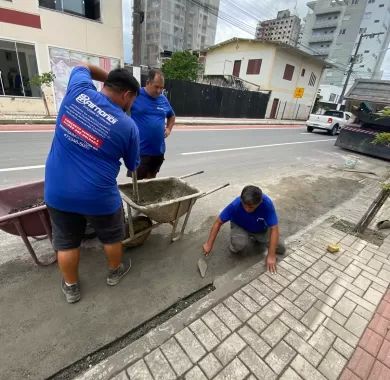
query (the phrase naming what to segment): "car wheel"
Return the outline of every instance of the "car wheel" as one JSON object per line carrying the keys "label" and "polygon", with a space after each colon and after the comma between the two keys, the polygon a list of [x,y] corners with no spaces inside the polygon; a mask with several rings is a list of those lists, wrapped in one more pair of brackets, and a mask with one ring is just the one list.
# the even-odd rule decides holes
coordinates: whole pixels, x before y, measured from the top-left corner
{"label": "car wheel", "polygon": [[338,125],[335,125],[329,132],[330,135],[335,136],[337,134],[338,130]]}
{"label": "car wheel", "polygon": [[314,128],[310,126],[307,126],[307,132],[311,132],[309,133],[313,132],[313,130]]}

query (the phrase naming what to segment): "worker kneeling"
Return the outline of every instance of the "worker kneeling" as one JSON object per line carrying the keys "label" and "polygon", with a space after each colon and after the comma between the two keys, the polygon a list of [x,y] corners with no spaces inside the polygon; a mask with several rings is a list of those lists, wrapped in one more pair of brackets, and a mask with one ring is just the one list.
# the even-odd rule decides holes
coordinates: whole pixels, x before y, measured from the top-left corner
{"label": "worker kneeling", "polygon": [[230,246],[231,253],[237,253],[244,250],[252,239],[253,240],[263,245],[268,244],[268,253],[266,259],[266,267],[271,273],[276,273],[276,254],[285,254],[285,247],[283,243],[279,242],[279,235],[278,218],[272,200],[265,194],[263,194],[261,189],[255,186],[245,186],[240,196],[233,200],[221,213],[212,226],[208,240],[203,246],[204,255],[209,255],[213,248],[214,243],[220,229],[223,224],[229,221],[231,225]]}

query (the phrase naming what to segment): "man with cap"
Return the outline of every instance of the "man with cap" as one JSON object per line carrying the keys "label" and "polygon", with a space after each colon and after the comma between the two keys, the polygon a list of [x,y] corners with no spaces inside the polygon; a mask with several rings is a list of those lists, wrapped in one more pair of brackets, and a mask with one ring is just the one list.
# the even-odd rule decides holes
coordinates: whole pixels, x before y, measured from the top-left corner
{"label": "man with cap", "polygon": [[[135,170],[139,163],[139,139],[138,130],[132,119],[126,114],[130,109],[139,91],[139,83],[124,69],[116,69],[108,73],[98,67],[87,64],[75,67],[71,73],[66,94],[63,100],[58,114],[53,142],[46,162],[45,179],[45,199],[51,219],[53,234],[53,245],[57,253],[59,268],[63,278],[61,287],[67,301],[71,304],[80,300],[80,287],[78,273],[80,246],[87,222],[93,227],[98,237],[103,244],[109,267],[106,283],[111,286],[116,285],[129,270],[131,265],[130,261],[122,260],[123,250],[121,242],[124,238],[124,223],[121,199],[117,185],[116,178],[119,172],[122,158],[128,170]],[[104,82],[102,90],[98,92],[92,80]]]}
{"label": "man with cap", "polygon": [[[155,178],[160,169],[163,162],[166,149],[165,140],[171,133],[175,122],[175,114],[167,98],[162,94],[164,87],[164,77],[162,71],[155,69],[149,70],[146,86],[140,90],[140,95],[138,96],[131,109],[131,116],[136,123],[139,129],[140,139],[140,155],[141,161],[137,171],[137,179]],[[127,176],[131,176],[130,171]]]}

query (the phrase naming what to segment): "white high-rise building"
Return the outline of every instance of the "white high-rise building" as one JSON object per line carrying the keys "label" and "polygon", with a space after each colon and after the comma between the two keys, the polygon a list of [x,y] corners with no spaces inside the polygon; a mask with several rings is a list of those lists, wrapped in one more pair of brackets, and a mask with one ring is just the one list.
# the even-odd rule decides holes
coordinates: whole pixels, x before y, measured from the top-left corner
{"label": "white high-rise building", "polygon": [[299,43],[299,47],[310,53],[326,59],[337,66],[325,71],[321,84],[321,94],[324,101],[337,102],[345,79],[345,72],[354,54],[361,34],[384,33],[378,36],[363,37],[354,66],[354,72],[348,85],[352,86],[354,78],[381,78],[382,74],[381,69],[382,63],[390,42],[390,0],[318,0],[306,3],[310,10],[306,17],[302,35]]}
{"label": "white high-rise building", "polygon": [[260,40],[280,42],[295,46],[297,45],[297,43],[301,27],[301,22],[300,18],[295,15],[291,15],[290,10],[283,10],[278,12],[276,19],[267,20],[259,22],[257,26],[255,38]]}
{"label": "white high-rise building", "polygon": [[142,7],[145,16],[142,26],[142,64],[152,66],[160,66],[162,62],[160,58],[163,51],[173,52],[187,50],[198,50],[203,49],[214,44],[217,24],[217,18],[220,0],[142,0]]}

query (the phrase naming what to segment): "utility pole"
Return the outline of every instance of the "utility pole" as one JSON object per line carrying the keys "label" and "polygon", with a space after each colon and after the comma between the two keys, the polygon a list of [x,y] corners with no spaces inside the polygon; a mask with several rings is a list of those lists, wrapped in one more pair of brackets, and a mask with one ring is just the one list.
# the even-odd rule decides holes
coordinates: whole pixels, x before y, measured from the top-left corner
{"label": "utility pole", "polygon": [[350,77],[353,71],[353,67],[356,61],[356,60],[361,43],[363,38],[368,37],[373,37],[384,34],[383,32],[379,32],[381,33],[376,33],[360,34],[358,42],[355,51],[354,55],[351,58],[350,62],[350,66],[347,72],[347,76],[340,96],[338,102],[338,107],[337,107],[339,110],[343,102],[345,93],[347,88]]}

